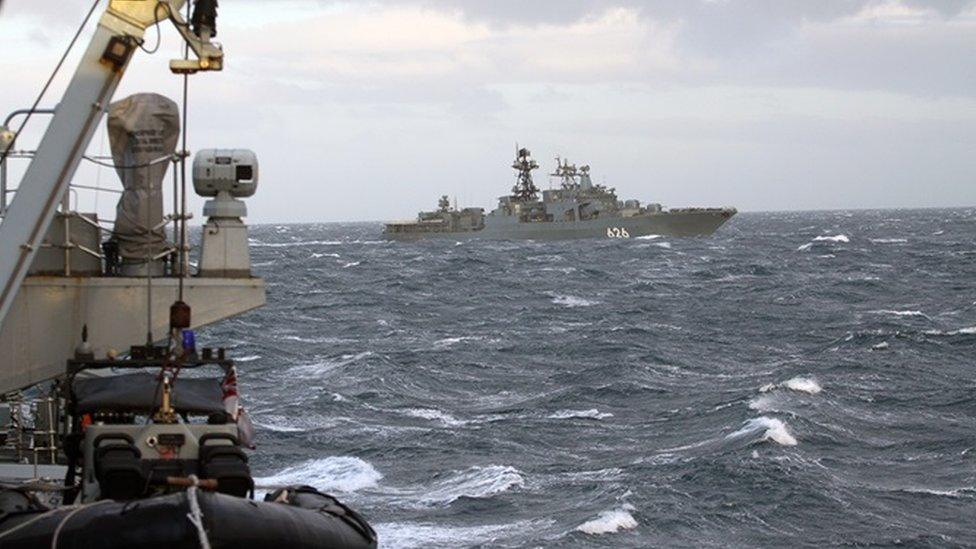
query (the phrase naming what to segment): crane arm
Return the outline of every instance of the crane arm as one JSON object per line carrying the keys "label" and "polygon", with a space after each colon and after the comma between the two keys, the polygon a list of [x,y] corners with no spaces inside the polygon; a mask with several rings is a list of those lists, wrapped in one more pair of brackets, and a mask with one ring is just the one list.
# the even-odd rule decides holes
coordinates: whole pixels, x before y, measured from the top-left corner
{"label": "crane arm", "polygon": [[178,73],[190,73],[202,70],[222,70],[223,54],[220,48],[211,43],[207,34],[202,38],[193,33],[179,13],[187,0],[110,0],[109,5],[98,24],[97,29],[70,82],[42,139],[0,227],[0,326],[4,320],[51,222],[87,147],[123,76],[136,47],[141,43],[146,29],[165,19],[172,21],[195,54],[197,59],[171,61],[171,70]]}

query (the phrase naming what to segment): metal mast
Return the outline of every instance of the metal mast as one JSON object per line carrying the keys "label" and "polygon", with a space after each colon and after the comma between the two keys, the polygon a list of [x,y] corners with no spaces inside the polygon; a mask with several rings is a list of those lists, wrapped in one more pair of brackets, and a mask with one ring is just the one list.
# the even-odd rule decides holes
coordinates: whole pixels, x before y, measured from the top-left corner
{"label": "metal mast", "polygon": [[517,150],[516,158],[511,167],[517,171],[517,182],[512,191],[513,198],[519,201],[532,201],[537,200],[539,189],[535,186],[532,176],[532,171],[539,168],[537,162],[531,159],[531,152],[526,148],[521,148]]}

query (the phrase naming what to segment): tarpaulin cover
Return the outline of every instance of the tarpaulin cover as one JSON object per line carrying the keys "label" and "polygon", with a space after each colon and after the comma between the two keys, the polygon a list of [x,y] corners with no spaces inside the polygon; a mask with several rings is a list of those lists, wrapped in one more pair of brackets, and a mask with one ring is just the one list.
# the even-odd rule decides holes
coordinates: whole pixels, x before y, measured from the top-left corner
{"label": "tarpaulin cover", "polygon": [[[76,413],[80,414],[106,411],[144,413],[150,412],[160,407],[162,389],[156,374],[129,374],[123,375],[82,379],[76,379],[72,386],[76,401]],[[220,379],[181,378],[172,385],[171,402],[173,408],[179,412],[195,414],[208,414],[224,412],[223,397]]]}
{"label": "tarpaulin cover", "polygon": [[124,190],[117,207],[114,235],[119,244],[121,259],[140,260],[160,254],[167,247],[165,231],[162,226],[163,214],[162,182],[170,165],[169,161],[154,162],[162,158],[170,157],[175,151],[180,133],[179,109],[175,102],[158,94],[137,94],[111,104],[109,111],[108,130],[113,159]]}

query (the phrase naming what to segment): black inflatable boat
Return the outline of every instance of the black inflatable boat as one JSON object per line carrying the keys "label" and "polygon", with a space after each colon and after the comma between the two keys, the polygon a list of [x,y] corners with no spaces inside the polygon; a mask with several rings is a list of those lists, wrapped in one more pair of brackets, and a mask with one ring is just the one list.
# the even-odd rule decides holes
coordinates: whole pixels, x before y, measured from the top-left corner
{"label": "black inflatable boat", "polygon": [[[70,548],[83,549],[219,549],[369,549],[377,547],[377,536],[365,519],[333,497],[308,486],[273,487],[263,501],[253,500],[255,487],[243,441],[248,438],[238,419],[227,411],[228,394],[236,404],[236,370],[221,350],[216,358],[180,362],[180,369],[174,369],[165,349],[132,349],[141,358],[122,360],[95,360],[87,357],[70,361],[58,395],[66,404],[66,415],[60,423],[71,427],[61,438],[66,471],[63,485],[31,490],[31,486],[0,486],[0,549]],[[63,506],[50,508],[33,494],[53,491],[63,494]],[[217,367],[222,375],[211,377],[196,371]]]}
{"label": "black inflatable boat", "polygon": [[[372,529],[359,515],[336,500],[309,487],[290,487],[271,493],[261,502],[199,490],[125,502],[106,500],[78,506],[66,506],[48,511],[27,493],[12,489],[0,491],[0,547],[7,549],[29,549],[53,547],[60,549],[197,549],[208,546],[214,549],[259,549],[376,548],[376,536]],[[200,517],[200,531],[193,517]]]}

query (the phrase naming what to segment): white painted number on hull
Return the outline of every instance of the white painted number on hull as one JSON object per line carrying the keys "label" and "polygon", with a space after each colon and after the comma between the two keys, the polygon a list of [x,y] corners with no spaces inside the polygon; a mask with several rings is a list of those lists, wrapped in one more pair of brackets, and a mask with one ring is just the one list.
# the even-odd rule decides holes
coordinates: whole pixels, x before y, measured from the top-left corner
{"label": "white painted number on hull", "polygon": [[607,238],[630,238],[629,232],[625,228],[611,227],[607,227]]}

